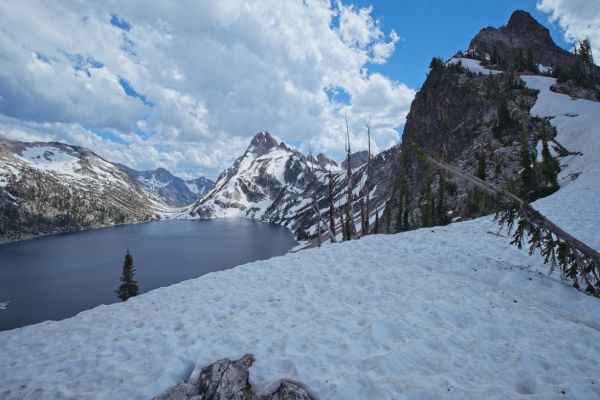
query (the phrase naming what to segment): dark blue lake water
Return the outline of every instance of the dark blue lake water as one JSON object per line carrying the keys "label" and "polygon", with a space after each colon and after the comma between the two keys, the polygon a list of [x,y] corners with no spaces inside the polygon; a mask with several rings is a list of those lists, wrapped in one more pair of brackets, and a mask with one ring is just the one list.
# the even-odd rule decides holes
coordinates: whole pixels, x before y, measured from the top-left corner
{"label": "dark blue lake water", "polygon": [[[135,277],[139,284],[141,293],[209,273],[227,269],[240,264],[284,254],[296,244],[291,232],[281,227],[245,219],[218,219],[214,220],[166,221],[127,225],[51,236],[9,244],[0,245],[0,330],[11,329],[48,320],[61,320],[101,304],[119,302],[114,291],[118,286],[126,248],[130,249],[136,270]],[[6,309],[1,310],[1,303],[6,303]]]}

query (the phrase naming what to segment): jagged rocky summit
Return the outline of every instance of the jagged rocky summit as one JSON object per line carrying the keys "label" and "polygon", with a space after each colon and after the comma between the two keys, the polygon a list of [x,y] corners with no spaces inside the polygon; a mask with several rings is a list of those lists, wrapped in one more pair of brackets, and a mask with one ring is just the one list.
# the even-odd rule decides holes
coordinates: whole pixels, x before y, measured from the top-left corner
{"label": "jagged rocky summit", "polygon": [[[511,16],[507,25],[499,28],[489,27],[481,30],[471,41],[469,45],[469,51],[484,61],[506,66],[518,70],[529,70],[536,69],[540,72],[552,71],[558,68],[567,71],[578,66],[581,62],[576,55],[561,48],[555,44],[551,37],[549,30],[538,22],[527,11],[517,10]],[[600,67],[591,65],[596,74],[600,73]]]}

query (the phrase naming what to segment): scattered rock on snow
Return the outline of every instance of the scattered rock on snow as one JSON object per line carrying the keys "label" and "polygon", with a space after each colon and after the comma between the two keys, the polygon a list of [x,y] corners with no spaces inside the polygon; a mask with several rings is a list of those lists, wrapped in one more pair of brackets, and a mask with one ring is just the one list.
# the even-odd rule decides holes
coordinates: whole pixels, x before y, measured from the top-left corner
{"label": "scattered rock on snow", "polygon": [[305,390],[297,384],[289,381],[282,381],[276,390],[269,394],[260,396],[254,393],[249,382],[249,374],[248,370],[254,361],[253,355],[247,354],[237,360],[222,359],[202,369],[199,379],[195,382],[185,381],[173,387],[161,396],[157,396],[154,400],[312,400]]}

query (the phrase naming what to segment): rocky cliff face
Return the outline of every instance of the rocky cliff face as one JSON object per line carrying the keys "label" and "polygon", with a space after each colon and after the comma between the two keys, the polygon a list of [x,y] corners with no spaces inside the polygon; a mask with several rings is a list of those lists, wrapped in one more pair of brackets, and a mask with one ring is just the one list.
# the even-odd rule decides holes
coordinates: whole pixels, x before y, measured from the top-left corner
{"label": "rocky cliff face", "polygon": [[[354,169],[362,166],[367,163],[368,159],[368,151],[366,150],[361,150],[363,151],[356,152],[352,154],[351,155],[351,168]],[[341,164],[342,168],[345,169],[347,168],[347,160],[343,160]]]}
{"label": "rocky cliff face", "polygon": [[87,149],[58,143],[26,143],[0,139],[0,242],[14,240],[42,234],[76,230],[93,227],[146,220],[153,218],[160,207],[159,203],[148,196],[133,179],[115,165],[108,162]]}
{"label": "rocky cliff face", "polygon": [[[528,12],[518,10],[512,14],[506,26],[498,28],[489,27],[481,30],[471,41],[469,45],[469,52],[473,55],[477,56],[480,60],[518,70],[539,70],[539,72],[554,71],[558,68],[567,71],[577,67],[581,60],[575,55],[557,46],[552,39],[547,28],[538,23]],[[600,69],[596,66],[589,66],[594,69],[596,74],[600,73]]]}
{"label": "rocky cliff face", "polygon": [[524,12],[516,11],[505,28],[485,28],[471,42],[471,57],[475,54],[484,55],[502,49],[500,53],[506,62],[501,71],[489,71],[480,66],[478,60],[456,58],[445,64],[438,61],[434,63],[423,86],[412,103],[403,134],[400,155],[394,168],[397,173],[393,198],[389,201],[387,218],[397,222],[399,212],[406,213],[410,227],[448,223],[455,218],[470,217],[493,211],[493,204],[452,176],[446,176],[421,159],[420,152],[424,150],[470,174],[477,175],[528,200],[548,194],[558,188],[542,162],[542,143],[546,142],[553,151],[553,158],[545,164],[557,165],[568,150],[555,141],[555,129],[546,120],[531,116],[530,111],[537,98],[537,91],[527,88],[520,78],[520,73],[510,65],[524,49],[532,48],[535,63],[550,65],[566,65],[573,61],[573,55],[557,47],[552,41],[547,30]]}
{"label": "rocky cliff face", "polygon": [[201,196],[214,187],[214,182],[204,177],[186,181],[172,174],[167,170],[162,168],[146,171],[138,171],[123,165],[117,165],[132,178],[136,179],[143,189],[159,198],[167,204],[171,206],[179,207],[192,204]]}

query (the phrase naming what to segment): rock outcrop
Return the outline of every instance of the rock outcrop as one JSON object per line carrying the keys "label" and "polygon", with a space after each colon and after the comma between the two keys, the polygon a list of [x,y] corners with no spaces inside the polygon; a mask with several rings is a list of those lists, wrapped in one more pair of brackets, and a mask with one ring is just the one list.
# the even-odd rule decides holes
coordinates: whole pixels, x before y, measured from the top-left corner
{"label": "rock outcrop", "polygon": [[194,381],[185,381],[175,386],[162,395],[158,396],[153,400],[311,400],[310,395],[299,384],[289,381],[282,381],[274,392],[264,395],[259,395],[254,392],[249,382],[249,369],[255,358],[249,353],[237,360],[223,359],[203,368],[198,379]]}
{"label": "rock outcrop", "polygon": [[498,28],[489,27],[481,30],[470,42],[469,49],[483,60],[488,60],[494,63],[503,64],[517,68],[526,66],[528,62],[534,65],[541,65],[553,68],[557,66],[568,70],[576,64],[576,56],[557,46],[551,38],[549,30],[540,24],[527,12],[518,10],[512,14],[506,26]]}
{"label": "rock outcrop", "polygon": [[[363,150],[351,154],[351,168],[354,169],[362,166],[367,163],[368,159],[368,152],[367,150]],[[347,160],[345,159],[341,164],[342,168],[345,169],[347,168]]]}

